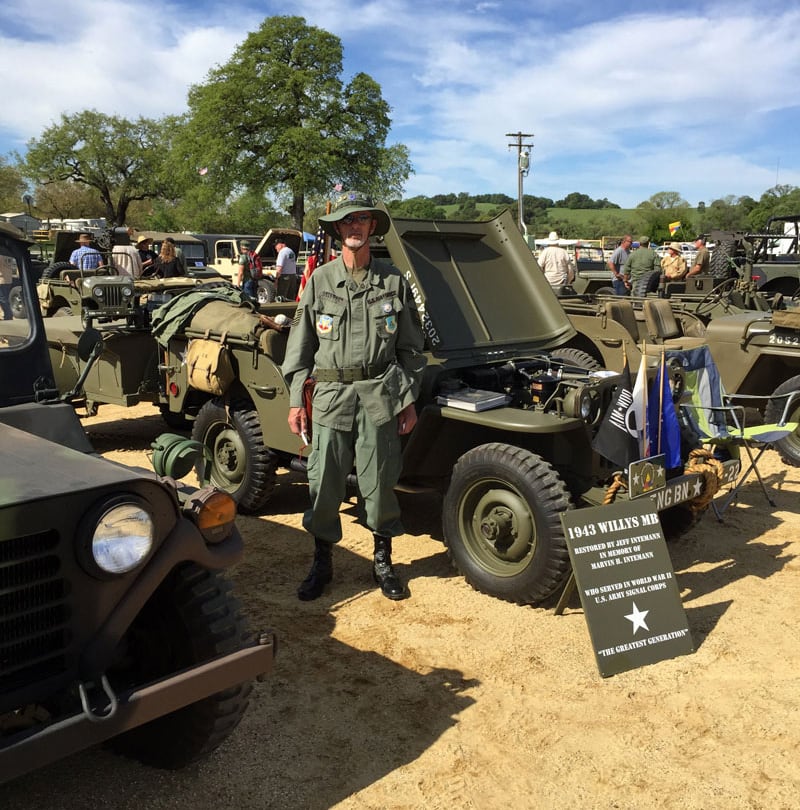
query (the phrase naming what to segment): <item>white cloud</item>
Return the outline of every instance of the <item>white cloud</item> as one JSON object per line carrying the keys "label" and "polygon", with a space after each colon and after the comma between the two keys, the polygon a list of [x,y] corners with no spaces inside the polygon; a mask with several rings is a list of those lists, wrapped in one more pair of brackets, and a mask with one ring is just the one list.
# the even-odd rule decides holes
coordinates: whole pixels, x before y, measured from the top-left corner
{"label": "white cloud", "polygon": [[[661,190],[675,190],[694,202],[729,194],[757,196],[774,184],[780,163],[779,182],[800,185],[800,165],[791,137],[800,122],[795,86],[800,70],[800,40],[790,35],[800,25],[800,9],[743,4],[718,6],[674,3],[669,13],[631,13],[574,0],[539,4],[446,0],[424,6],[407,0],[375,0],[344,9],[338,0],[301,0],[290,12],[342,38],[346,76],[363,69],[377,79],[393,111],[392,139],[408,144],[416,171],[406,187],[409,194],[457,191],[516,193],[516,154],[508,149],[507,132],[534,132],[531,175],[525,181],[525,193],[559,198],[575,190],[630,206]],[[6,103],[0,111],[0,128],[10,149],[19,149],[62,114],[90,108],[131,117],[183,112],[189,85],[204,81],[209,69],[226,61],[238,44],[270,14],[288,13],[278,2],[257,3],[182,2],[67,0],[54,9],[8,0],[0,9],[0,69],[23,104]]]}

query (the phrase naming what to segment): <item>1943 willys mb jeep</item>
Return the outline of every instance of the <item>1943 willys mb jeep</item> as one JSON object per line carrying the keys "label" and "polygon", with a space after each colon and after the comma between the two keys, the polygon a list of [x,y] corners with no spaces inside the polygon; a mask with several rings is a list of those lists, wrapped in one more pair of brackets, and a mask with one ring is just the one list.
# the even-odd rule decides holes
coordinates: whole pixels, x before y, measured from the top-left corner
{"label": "1943 willys mb jeep", "polygon": [[[489,222],[436,222],[396,219],[373,251],[387,255],[409,282],[420,312],[429,360],[417,405],[419,422],[404,444],[401,492],[442,492],[444,539],[454,563],[474,587],[501,598],[522,603],[541,603],[557,593],[569,575],[569,555],[559,516],[564,510],[602,504],[617,469],[592,449],[592,440],[608,409],[619,375],[604,373],[587,353],[564,347],[576,333],[508,212]],[[168,336],[155,335],[168,348],[164,367],[169,410],[196,410],[192,436],[207,448],[200,473],[235,496],[242,511],[257,512],[265,507],[275,487],[277,465],[303,470],[306,459],[298,456],[298,438],[287,429],[288,391],[281,370],[287,335],[263,325],[263,314],[292,316],[296,303],[268,304],[255,313],[229,302],[208,302],[195,308],[183,302]],[[233,380],[217,396],[203,390],[203,382],[191,384],[186,359],[193,340],[219,340],[231,364]],[[440,403],[439,398],[462,386],[505,394],[506,406],[472,412]],[[674,477],[653,497],[659,510],[675,507],[701,493],[702,477],[691,472]],[[156,316],[167,321],[172,305],[168,304]]]}
{"label": "1943 willys mb jeep", "polygon": [[[187,472],[185,450],[162,438],[154,446],[163,474],[127,468],[96,455],[70,404],[61,400],[55,387],[24,234],[0,222],[0,254],[16,262],[27,313],[22,332],[3,328],[21,321],[0,321],[0,422],[4,439],[0,445],[0,783],[105,740],[117,751],[159,767],[181,767],[214,748],[235,728],[247,705],[252,679],[272,669],[274,639],[269,632],[254,640],[229,584],[220,573],[241,558],[242,540],[235,525],[235,505],[229,496],[210,487],[190,490],[174,480]],[[87,357],[96,353],[97,332],[85,331]]]}

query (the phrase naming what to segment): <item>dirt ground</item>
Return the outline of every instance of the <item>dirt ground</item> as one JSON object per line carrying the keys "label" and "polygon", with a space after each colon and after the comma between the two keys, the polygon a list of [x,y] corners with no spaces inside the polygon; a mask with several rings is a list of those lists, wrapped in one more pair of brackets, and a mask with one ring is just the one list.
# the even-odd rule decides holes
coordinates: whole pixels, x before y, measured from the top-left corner
{"label": "dirt ground", "polygon": [[[271,808],[313,810],[505,808],[797,808],[800,804],[800,634],[796,615],[800,597],[798,497],[800,469],[786,468],[770,450],[762,467],[770,484],[777,486],[777,509],[769,509],[754,479],[720,525],[710,513],[669,549],[697,652],[603,679],[599,674],[577,594],[565,614],[511,605],[473,591],[452,569],[441,541],[440,502],[435,498],[404,498],[405,535],[395,541],[395,560],[413,595],[407,601],[389,602],[373,588],[370,578],[371,536],[353,520],[353,503],[343,505],[346,538],[335,551],[335,583],[318,602],[300,603],[294,593],[308,566],[312,544],[299,522],[308,497],[303,482],[283,473],[268,515],[239,518],[247,554],[232,574],[255,628],[274,628],[280,643],[273,675],[256,686],[248,713],[234,735],[208,760],[183,772],[156,772],[101,750],[87,751],[0,788],[0,803],[13,808]],[[149,442],[165,428],[151,405],[126,410],[105,406],[85,424],[97,448],[111,459],[146,467]]]}

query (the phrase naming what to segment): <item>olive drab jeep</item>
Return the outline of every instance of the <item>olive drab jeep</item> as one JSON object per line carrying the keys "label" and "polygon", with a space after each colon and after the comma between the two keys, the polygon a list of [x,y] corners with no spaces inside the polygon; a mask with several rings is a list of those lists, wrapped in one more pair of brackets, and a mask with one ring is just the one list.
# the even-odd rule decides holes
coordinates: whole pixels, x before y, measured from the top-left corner
{"label": "olive drab jeep", "polygon": [[[800,311],[790,300],[776,310],[742,307],[730,296],[731,288],[724,285],[715,287],[702,305],[672,299],[656,298],[643,299],[612,297],[605,300],[583,301],[576,299],[560,299],[577,333],[569,345],[588,354],[605,368],[620,371],[623,364],[623,346],[632,369],[638,366],[642,348],[655,359],[662,349],[689,349],[700,344],[708,345],[727,393],[764,398],[752,401],[752,408],[766,421],[773,421],[779,414],[787,394],[800,390]],[[800,467],[800,428],[792,434],[774,443],[784,463]],[[800,405],[792,403],[789,421],[800,420]],[[713,311],[724,313],[710,318],[705,316]]]}
{"label": "olive drab jeep", "polygon": [[[243,544],[234,522],[235,506],[230,496],[212,488],[181,488],[175,481],[191,469],[192,448],[184,437],[162,436],[154,444],[157,474],[112,463],[95,454],[71,406],[56,391],[50,362],[24,235],[14,227],[0,222],[0,255],[15,261],[28,316],[23,320],[0,320],[0,480],[0,784],[100,742],[152,766],[177,768],[215,748],[235,727],[246,708],[253,679],[271,670],[274,653],[273,634],[265,633],[255,640],[222,572],[241,558]],[[99,332],[86,330],[81,348],[87,359],[97,352]]]}
{"label": "olive drab jeep", "polygon": [[[442,493],[444,539],[455,566],[475,588],[512,602],[539,604],[558,594],[569,576],[569,555],[559,516],[564,510],[603,504],[617,469],[592,449],[592,440],[610,405],[619,376],[605,371],[590,356],[567,345],[577,333],[540,271],[511,214],[507,212],[489,222],[440,222],[394,219],[387,234],[373,245],[374,254],[388,257],[408,281],[420,312],[428,360],[417,404],[418,424],[404,442],[400,491]],[[207,448],[197,472],[235,497],[243,513],[266,510],[276,485],[276,467],[305,470],[305,452],[287,426],[289,392],[280,367],[286,347],[286,327],[275,322],[275,316],[293,317],[296,303],[267,304],[257,313],[227,302],[210,300],[192,310],[182,307],[166,340],[165,385],[170,411],[183,412],[187,396],[200,405],[191,435]],[[656,509],[674,508],[703,490],[700,476],[689,473],[676,476],[658,496]],[[210,392],[209,377],[187,362],[194,340],[209,351],[202,369],[209,374],[223,353],[234,375],[217,395]],[[446,400],[464,387],[498,393],[502,406],[478,411],[460,409]],[[168,321],[171,308],[168,304],[158,314]]]}

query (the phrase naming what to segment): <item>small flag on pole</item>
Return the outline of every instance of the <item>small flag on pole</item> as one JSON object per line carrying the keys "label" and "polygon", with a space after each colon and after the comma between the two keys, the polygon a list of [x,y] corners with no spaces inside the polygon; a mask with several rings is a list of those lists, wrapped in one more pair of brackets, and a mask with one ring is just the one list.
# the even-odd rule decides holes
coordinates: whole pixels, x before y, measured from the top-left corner
{"label": "small flag on pole", "polygon": [[637,433],[641,459],[650,456],[647,429],[647,365],[645,351],[645,344],[643,343],[640,364],[632,390],[632,396],[633,400],[631,408],[635,418],[635,426]]}
{"label": "small flag on pole", "polygon": [[625,469],[631,462],[640,459],[635,425],[630,424],[635,420],[632,409],[633,403],[631,380],[627,357],[625,354],[621,377],[605,417],[597,432],[592,445],[595,450],[620,468]]}
{"label": "small flag on pole", "polygon": [[663,454],[666,456],[665,463],[667,470],[681,466],[681,434],[675,406],[672,398],[666,364],[664,351],[662,351],[660,364],[658,373],[651,389],[648,407],[648,429],[651,453],[655,455]]}
{"label": "small flag on pole", "polygon": [[669,229],[670,235],[674,235],[680,229],[681,225],[680,220],[675,222],[669,223],[668,227]]}

